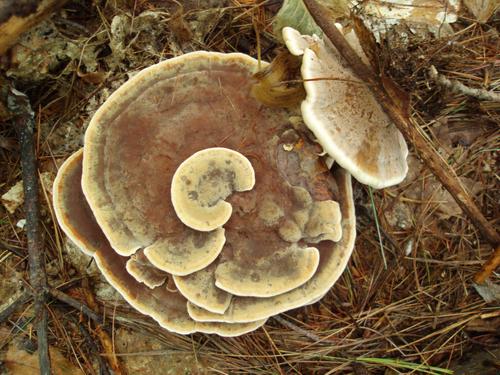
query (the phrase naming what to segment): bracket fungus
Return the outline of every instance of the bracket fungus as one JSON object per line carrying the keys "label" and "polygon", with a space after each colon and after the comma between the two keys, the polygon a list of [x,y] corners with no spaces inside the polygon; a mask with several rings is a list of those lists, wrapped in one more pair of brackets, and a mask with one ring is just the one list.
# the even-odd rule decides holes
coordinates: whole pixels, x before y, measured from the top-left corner
{"label": "bracket fungus", "polygon": [[165,61],[141,71],[115,92],[94,115],[86,132],[84,148],[70,157],[60,169],[54,185],[54,204],[57,218],[65,233],[86,253],[92,256],[107,279],[133,307],[150,316],[166,329],[180,333],[203,332],[229,336],[237,335],[259,328],[268,317],[290,309],[313,303],[328,291],[343,271],[354,247],[355,223],[350,174],[339,167],[332,174],[323,162],[319,145],[309,139],[307,130],[295,129],[290,120],[290,109],[264,107],[252,94],[253,76],[260,66],[255,59],[236,53],[194,52]]}
{"label": "bracket fungus", "polygon": [[[408,169],[407,161],[408,149],[404,138],[377,101],[366,84],[360,81],[328,40],[321,39],[316,36],[302,35],[296,30],[290,27],[284,27],[282,33],[287,47],[292,55],[302,56],[301,74],[307,95],[301,106],[303,121],[313,133],[326,152],[340,165],[351,173],[358,181],[376,188],[383,188],[400,183],[406,176]],[[346,39],[366,63],[367,59],[353,30],[345,34]]]}

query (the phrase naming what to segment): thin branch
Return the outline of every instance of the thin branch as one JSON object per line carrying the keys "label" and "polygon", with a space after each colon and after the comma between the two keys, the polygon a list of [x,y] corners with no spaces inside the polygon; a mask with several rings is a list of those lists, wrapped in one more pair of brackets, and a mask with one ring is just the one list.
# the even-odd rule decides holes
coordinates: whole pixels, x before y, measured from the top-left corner
{"label": "thin branch", "polygon": [[478,285],[484,283],[487,278],[494,272],[496,268],[500,266],[500,246],[497,246],[493,253],[483,266],[480,272],[475,275],[474,280]]}
{"label": "thin branch", "polygon": [[[83,287],[84,293],[87,300],[87,304],[81,302],[69,296],[63,292],[55,288],[48,288],[47,291],[52,297],[78,310],[95,323],[94,335],[98,338],[105,353],[111,353],[107,358],[108,366],[104,366],[99,358],[99,363],[101,364],[101,368],[109,373],[108,368],[111,369],[113,374],[120,375],[124,373],[122,367],[113,350],[109,349],[113,346],[107,330],[113,329],[104,325],[104,319],[99,314],[94,311],[99,309],[92,299],[94,299],[90,291]],[[83,333],[87,339],[88,332],[84,331]],[[91,346],[92,351],[95,351],[95,342],[93,347]],[[79,325],[81,331],[84,326]]]}
{"label": "thin branch", "polygon": [[96,313],[86,305],[77,300],[58,290],[54,288],[48,288],[48,292],[51,296],[60,301],[78,310],[99,325],[103,325],[103,319]]}
{"label": "thin branch", "polygon": [[48,345],[47,328],[48,322],[47,311],[45,307],[46,297],[47,278],[45,268],[43,239],[40,228],[40,210],[37,166],[34,143],[34,130],[35,126],[34,114],[27,96],[11,87],[7,101],[9,110],[13,113],[13,124],[18,135],[20,146],[22,174],[25,200],[24,205],[26,217],[26,229],[28,245],[29,270],[30,280],[34,299],[35,321],[38,343],[38,350],[40,371],[41,375],[51,375]]}
{"label": "thin branch", "polygon": [[314,0],[303,0],[306,6],[316,23],[323,31],[325,35],[333,44],[360,80],[364,81],[382,107],[403,135],[407,142],[413,145],[419,156],[450,193],[457,203],[468,216],[489,243],[496,247],[500,242],[500,236],[494,228],[483,215],[461,184],[451,167],[446,163],[418,129],[399,108],[392,97],[386,91],[382,83],[372,70],[364,63],[353,49],[347,42],[342,34],[336,27],[328,16],[328,12],[324,11],[323,7]]}
{"label": "thin branch", "polygon": [[91,352],[96,359],[99,365],[99,375],[109,375],[110,373],[106,362],[102,356],[101,356],[99,348],[93,337],[89,333],[84,325],[77,321],[73,318],[72,320],[75,325],[77,325],[87,344]]}
{"label": "thin branch", "polygon": [[322,341],[321,337],[310,331],[301,328],[287,320],[284,319],[278,315],[277,315],[272,318],[284,326],[306,337],[315,342],[319,342]]}
{"label": "thin branch", "polygon": [[8,251],[21,258],[24,258],[27,254],[25,253],[20,249],[16,247],[12,246],[0,239],[0,248],[3,248]]}
{"label": "thin branch", "polygon": [[471,88],[467,86],[456,80],[451,80],[442,75],[438,73],[437,69],[432,65],[429,70],[429,74],[432,79],[436,81],[439,85],[449,89],[450,90],[455,93],[463,94],[469,96],[482,100],[500,102],[500,93],[495,92],[482,89]]}

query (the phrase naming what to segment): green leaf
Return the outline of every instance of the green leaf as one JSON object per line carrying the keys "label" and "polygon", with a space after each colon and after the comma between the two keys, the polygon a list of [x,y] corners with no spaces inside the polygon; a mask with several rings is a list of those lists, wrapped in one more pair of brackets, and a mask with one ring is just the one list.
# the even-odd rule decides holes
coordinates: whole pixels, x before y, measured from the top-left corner
{"label": "green leaf", "polygon": [[312,35],[313,34],[322,35],[322,31],[316,24],[310,15],[302,0],[285,0],[281,8],[277,14],[273,24],[273,30],[276,37],[281,40],[281,31],[284,27],[289,26],[295,28],[302,34]]}
{"label": "green leaf", "polygon": [[[285,0],[280,10],[276,16],[273,25],[273,30],[276,37],[280,40],[282,40],[281,31],[284,27],[289,26],[297,30],[302,34],[310,35],[315,34],[319,36],[323,34],[322,30],[318,27],[311,16],[302,0]],[[348,16],[349,14],[348,0],[317,0],[317,2],[324,6],[325,10],[333,22],[342,17]]]}

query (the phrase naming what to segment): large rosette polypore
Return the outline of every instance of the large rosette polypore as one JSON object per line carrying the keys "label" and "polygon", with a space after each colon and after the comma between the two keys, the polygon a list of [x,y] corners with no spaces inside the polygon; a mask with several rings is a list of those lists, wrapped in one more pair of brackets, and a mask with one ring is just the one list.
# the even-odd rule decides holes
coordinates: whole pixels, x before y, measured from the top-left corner
{"label": "large rosette polypore", "polygon": [[[82,165],[80,152],[60,171],[55,190],[59,192],[55,201],[59,221],[66,232],[85,251],[91,251],[107,278],[133,306],[153,317],[168,329],[184,333],[197,330],[222,334],[238,334],[258,327],[271,315],[315,301],[327,292],[345,267],[354,244],[354,217],[349,174],[339,170],[332,176],[319,155],[322,150],[301,131],[292,127],[287,110],[265,108],[251,95],[252,77],[258,66],[257,61],[245,55],[196,52],[163,62],[142,71],[113,94],[93,117],[86,134]],[[255,186],[238,187],[240,174],[229,165],[243,161],[244,169],[253,171]],[[80,204],[71,203],[70,196],[80,197]],[[183,328],[174,312],[182,316]],[[83,230],[88,223],[92,223],[92,230]],[[191,168],[191,178],[182,171]],[[152,297],[141,299],[142,292]]]}

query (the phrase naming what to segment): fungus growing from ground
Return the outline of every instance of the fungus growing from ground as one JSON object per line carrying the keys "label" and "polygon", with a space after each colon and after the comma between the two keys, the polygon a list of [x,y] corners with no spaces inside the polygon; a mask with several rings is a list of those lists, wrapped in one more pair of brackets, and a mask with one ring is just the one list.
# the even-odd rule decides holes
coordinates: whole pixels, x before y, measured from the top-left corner
{"label": "fungus growing from ground", "polygon": [[[301,106],[303,121],[312,131],[326,152],[339,164],[350,172],[358,181],[376,188],[383,188],[400,183],[407,174],[408,168],[406,160],[408,153],[407,145],[402,135],[386,114],[366,84],[360,81],[350,68],[343,60],[338,52],[330,43],[315,36],[302,35],[294,28],[284,27],[282,33],[287,47],[293,55],[302,56],[301,74],[307,95]],[[344,36],[363,60],[367,61],[355,33],[352,31]]]}
{"label": "fungus growing from ground", "polygon": [[307,138],[306,133],[292,127],[289,110],[265,107],[252,95],[253,75],[258,69],[257,61],[245,55],[196,52],[171,59],[141,71],[115,92],[95,114],[86,132],[84,149],[71,157],[60,170],[54,186],[54,202],[59,223],[71,239],[86,253],[92,255],[110,283],[138,310],[152,317],[169,330],[181,333],[196,331],[235,335],[260,327],[269,316],[316,301],[326,293],[343,271],[354,245],[355,229],[350,174],[340,169],[332,175],[319,155],[322,148]]}

